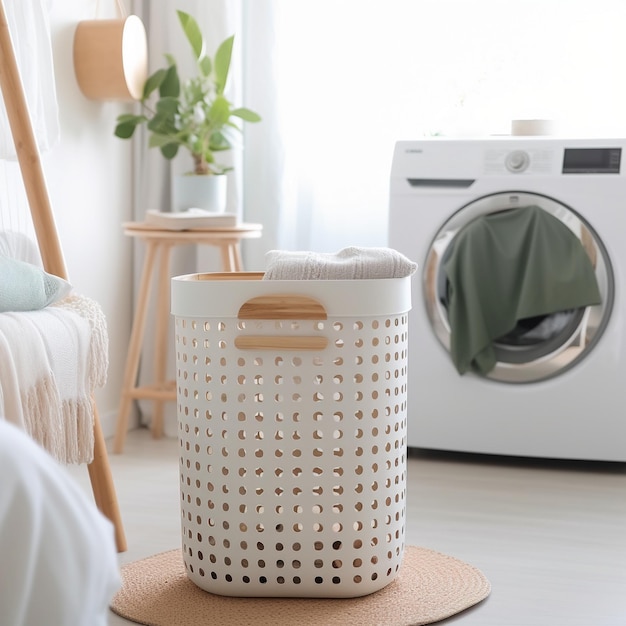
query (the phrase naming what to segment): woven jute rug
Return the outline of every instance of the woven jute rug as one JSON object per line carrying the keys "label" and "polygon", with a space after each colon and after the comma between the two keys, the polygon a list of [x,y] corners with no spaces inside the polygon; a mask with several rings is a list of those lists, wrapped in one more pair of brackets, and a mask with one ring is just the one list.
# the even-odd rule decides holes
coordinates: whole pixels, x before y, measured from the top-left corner
{"label": "woven jute rug", "polygon": [[180,550],[169,551],[122,566],[122,587],[113,600],[111,609],[122,617],[147,626],[232,626],[262,625],[281,626],[418,626],[443,620],[472,606],[486,598],[490,592],[490,584],[480,570],[457,559],[425,548],[407,546],[398,576],[388,586],[372,594],[357,598],[344,599],[290,598],[239,598],[214,595],[199,588],[187,578]]}

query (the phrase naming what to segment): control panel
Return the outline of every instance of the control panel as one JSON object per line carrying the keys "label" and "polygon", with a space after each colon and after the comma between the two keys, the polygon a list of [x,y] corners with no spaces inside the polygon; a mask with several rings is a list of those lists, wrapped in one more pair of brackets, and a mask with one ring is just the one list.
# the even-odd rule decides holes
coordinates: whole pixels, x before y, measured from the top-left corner
{"label": "control panel", "polygon": [[619,174],[621,163],[621,148],[565,148],[564,153],[562,173],[567,174]]}
{"label": "control panel", "polygon": [[621,155],[622,149],[617,147],[613,148],[568,148],[558,149],[546,147],[512,149],[503,147],[486,150],[484,158],[484,175],[531,174],[535,175],[582,174],[619,174],[621,167]]}
{"label": "control panel", "polygon": [[527,147],[516,149],[512,149],[503,146],[486,150],[484,160],[484,175],[499,175],[522,174],[546,175],[558,173],[558,151],[550,147]]}

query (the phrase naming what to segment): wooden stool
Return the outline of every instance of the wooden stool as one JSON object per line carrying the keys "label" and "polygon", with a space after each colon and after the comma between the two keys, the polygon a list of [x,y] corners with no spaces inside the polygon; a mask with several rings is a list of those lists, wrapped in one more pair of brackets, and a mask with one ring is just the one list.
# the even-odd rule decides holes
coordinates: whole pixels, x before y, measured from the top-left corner
{"label": "wooden stool", "polygon": [[[233,227],[176,231],[163,229],[139,222],[123,224],[125,234],[143,240],[146,245],[146,252],[128,350],[117,420],[113,452],[122,453],[125,440],[132,399],[151,399],[155,402],[152,423],[152,434],[156,439],[163,435],[163,402],[176,400],[175,382],[166,380],[168,326],[169,315],[170,267],[171,252],[174,247],[187,244],[204,244],[219,247],[224,271],[243,271],[239,242],[243,239],[260,238],[262,225],[242,223]],[[153,273],[158,263],[156,314],[155,339],[154,381],[152,385],[137,386],[137,375],[144,335]]]}

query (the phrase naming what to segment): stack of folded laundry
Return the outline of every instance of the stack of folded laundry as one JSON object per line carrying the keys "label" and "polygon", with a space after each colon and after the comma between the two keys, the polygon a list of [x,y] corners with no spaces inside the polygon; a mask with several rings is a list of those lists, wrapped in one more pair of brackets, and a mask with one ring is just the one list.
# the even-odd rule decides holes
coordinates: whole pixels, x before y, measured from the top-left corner
{"label": "stack of folded laundry", "polygon": [[269,280],[339,280],[401,278],[411,275],[417,270],[417,265],[399,252],[390,248],[370,247],[347,247],[336,253],[321,253],[313,252],[272,250],[266,254],[266,269],[264,279]]}

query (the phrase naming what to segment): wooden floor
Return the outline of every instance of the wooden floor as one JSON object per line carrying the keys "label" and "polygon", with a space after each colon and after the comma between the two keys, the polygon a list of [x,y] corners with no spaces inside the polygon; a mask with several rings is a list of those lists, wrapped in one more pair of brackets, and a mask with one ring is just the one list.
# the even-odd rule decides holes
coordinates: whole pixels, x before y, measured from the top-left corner
{"label": "wooden floor", "polygon": [[[626,626],[626,466],[618,464],[565,463],[424,452],[409,455],[408,472],[406,543],[440,551],[477,566],[492,583],[491,597],[471,610],[439,623],[471,626]],[[121,564],[180,546],[178,491],[178,443],[172,439],[153,440],[146,429],[130,432],[124,453],[111,458],[130,550],[119,557]],[[75,468],[71,471],[88,488],[85,468]],[[110,626],[132,624],[111,613]]]}

